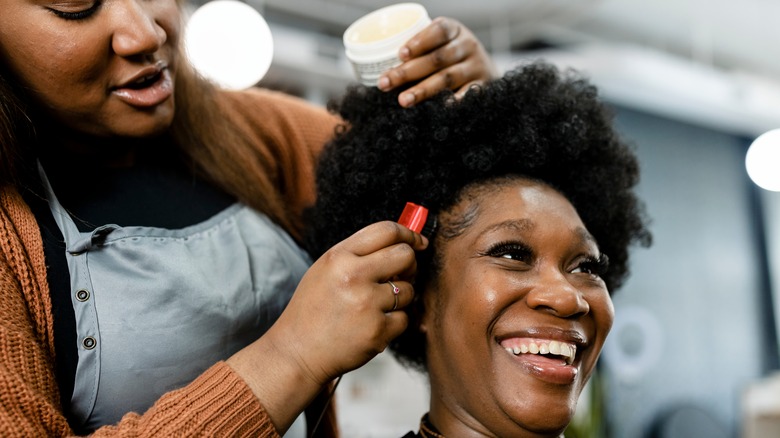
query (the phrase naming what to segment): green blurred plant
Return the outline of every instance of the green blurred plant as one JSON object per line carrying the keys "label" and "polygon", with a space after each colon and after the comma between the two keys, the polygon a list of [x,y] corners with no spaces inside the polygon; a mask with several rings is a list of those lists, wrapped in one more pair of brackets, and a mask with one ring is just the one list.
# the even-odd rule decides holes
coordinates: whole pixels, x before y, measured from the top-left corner
{"label": "green blurred plant", "polygon": [[605,400],[604,396],[605,390],[604,386],[605,382],[598,368],[594,371],[580,400],[578,409],[572,421],[563,434],[565,438],[608,438],[605,416]]}

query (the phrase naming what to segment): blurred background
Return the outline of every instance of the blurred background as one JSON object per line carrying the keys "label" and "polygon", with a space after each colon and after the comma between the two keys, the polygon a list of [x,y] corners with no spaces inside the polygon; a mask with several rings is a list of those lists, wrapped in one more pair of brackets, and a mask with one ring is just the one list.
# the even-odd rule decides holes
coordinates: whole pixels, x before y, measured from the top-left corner
{"label": "blurred background", "polygon": [[[780,2],[773,0],[483,0],[422,0],[431,16],[449,15],[468,25],[490,51],[502,71],[529,59],[541,58],[585,72],[600,89],[604,100],[615,108],[617,128],[637,147],[644,177],[638,190],[646,202],[655,239],[652,248],[633,251],[633,277],[614,296],[617,318],[597,374],[582,401],[578,419],[567,436],[637,438],[670,437],[780,437],[780,385],[774,381],[779,367],[778,320],[780,309],[780,193],[761,189],[750,180],[745,165],[746,151],[760,134],[780,127]],[[364,14],[394,2],[371,0],[246,0],[267,21],[273,40],[271,67],[257,85],[282,90],[322,104],[354,81],[341,38],[346,27]],[[427,409],[427,390],[424,377],[401,368],[385,353],[364,367],[346,376],[335,396],[344,437],[397,437],[416,429],[420,417]],[[768,169],[780,176],[780,160],[775,160]],[[193,10],[205,2],[193,1]]]}

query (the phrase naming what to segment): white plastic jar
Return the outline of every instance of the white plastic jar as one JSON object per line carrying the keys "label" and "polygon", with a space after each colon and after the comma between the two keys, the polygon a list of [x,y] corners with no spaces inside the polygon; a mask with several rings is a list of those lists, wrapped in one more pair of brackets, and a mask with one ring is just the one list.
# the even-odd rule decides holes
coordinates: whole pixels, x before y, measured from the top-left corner
{"label": "white plastic jar", "polygon": [[376,10],[358,19],[348,27],[343,36],[346,54],[352,65],[357,79],[362,83],[368,86],[376,86],[379,78],[383,72],[401,64],[398,54],[399,49],[412,37],[426,27],[431,21],[426,10],[422,5],[415,3],[400,3]]}

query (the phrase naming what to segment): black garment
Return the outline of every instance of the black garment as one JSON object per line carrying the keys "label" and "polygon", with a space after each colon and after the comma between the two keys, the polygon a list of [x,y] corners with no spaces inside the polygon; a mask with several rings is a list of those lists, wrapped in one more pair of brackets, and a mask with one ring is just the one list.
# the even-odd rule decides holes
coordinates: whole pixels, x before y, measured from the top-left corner
{"label": "black garment", "polygon": [[[77,160],[68,163],[58,162],[53,166],[51,160],[43,162],[45,172],[60,203],[68,210],[80,231],[88,231],[105,224],[117,224],[123,226],[147,226],[174,229],[182,228],[202,222],[235,203],[236,199],[195,175],[173,151],[166,153],[154,147],[153,152],[139,155],[134,166],[119,168],[102,168]],[[78,355],[75,314],[70,295],[70,276],[66,260],[64,239],[52,215],[40,181],[36,178],[34,183],[22,195],[40,224],[54,321],[55,371],[63,406],[67,406],[73,391]]]}
{"label": "black garment", "polygon": [[428,416],[428,412],[421,418],[419,430],[416,434],[412,431],[409,432],[401,438],[445,438],[430,422]]}

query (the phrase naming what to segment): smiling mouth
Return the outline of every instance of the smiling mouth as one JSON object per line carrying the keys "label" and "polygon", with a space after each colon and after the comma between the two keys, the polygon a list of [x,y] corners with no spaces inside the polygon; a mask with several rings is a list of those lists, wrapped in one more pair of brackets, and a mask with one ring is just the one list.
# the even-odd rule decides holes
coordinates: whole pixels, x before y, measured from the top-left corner
{"label": "smiling mouth", "polygon": [[507,352],[515,356],[526,354],[538,355],[554,359],[562,359],[564,365],[572,365],[576,357],[577,348],[575,344],[551,340],[529,339],[523,339],[513,338],[502,341],[500,344]]}
{"label": "smiling mouth", "polygon": [[162,71],[159,71],[140,78],[133,82],[127,84],[122,87],[137,90],[141,89],[146,88],[157,82],[162,77]]}

